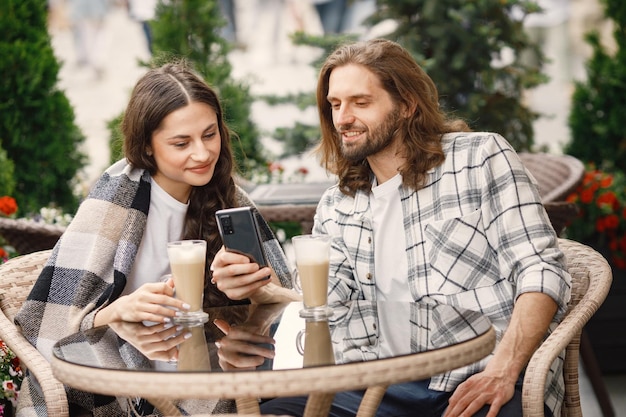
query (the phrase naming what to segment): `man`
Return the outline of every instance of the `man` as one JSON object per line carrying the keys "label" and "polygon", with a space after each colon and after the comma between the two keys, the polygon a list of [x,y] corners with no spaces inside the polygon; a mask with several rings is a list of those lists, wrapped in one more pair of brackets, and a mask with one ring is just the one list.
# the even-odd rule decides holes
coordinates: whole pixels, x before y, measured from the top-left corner
{"label": "man", "polygon": [[[517,156],[505,139],[495,133],[471,133],[464,121],[447,119],[439,107],[437,89],[429,77],[400,45],[383,39],[340,46],[328,57],[319,74],[317,97],[322,137],[318,150],[323,166],[339,178],[338,185],[327,190],[319,203],[313,233],[333,235],[330,271],[329,301],[351,299],[414,301],[450,304],[482,312],[492,320],[498,336],[498,345],[476,374],[466,367],[429,380],[391,386],[378,412],[384,416],[521,416],[521,375],[534,350],[565,310],[570,294],[570,277],[564,266],[564,260],[535,186]],[[559,361],[555,362],[547,384],[546,413],[558,415],[564,391]],[[302,399],[275,399],[262,405],[263,413],[299,415]],[[336,396],[331,413],[336,416],[355,415],[359,393],[349,393]]]}

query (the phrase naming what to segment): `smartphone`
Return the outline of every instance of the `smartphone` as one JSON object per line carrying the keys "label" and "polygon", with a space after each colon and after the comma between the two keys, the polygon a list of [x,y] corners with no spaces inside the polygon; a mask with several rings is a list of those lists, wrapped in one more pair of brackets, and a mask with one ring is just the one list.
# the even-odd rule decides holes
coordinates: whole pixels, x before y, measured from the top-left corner
{"label": "smartphone", "polygon": [[247,256],[251,261],[257,263],[261,267],[269,266],[263,250],[259,226],[255,217],[254,208],[250,207],[240,207],[238,208],[223,209],[216,212],[216,217],[219,230],[224,246],[227,251],[243,254]]}

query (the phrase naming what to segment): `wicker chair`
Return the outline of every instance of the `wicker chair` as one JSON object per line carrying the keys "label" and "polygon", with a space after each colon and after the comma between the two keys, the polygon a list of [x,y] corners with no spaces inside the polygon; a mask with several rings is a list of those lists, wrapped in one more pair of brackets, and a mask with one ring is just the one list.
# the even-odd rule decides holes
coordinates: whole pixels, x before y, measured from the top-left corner
{"label": "wicker chair", "polygon": [[[0,217],[0,234],[19,254],[23,255],[44,250],[52,249],[65,230],[65,227],[52,225],[21,219],[12,219]],[[267,222],[280,222],[291,221],[299,223],[302,228],[302,233],[310,233],[313,226],[313,219],[317,205],[309,204],[303,205],[287,204],[282,205],[274,205],[258,206],[259,210]]]}
{"label": "wicker chair", "polygon": [[294,205],[296,204],[286,204],[282,205],[270,205],[258,206],[258,210],[267,222],[280,222],[291,221],[299,223],[302,229],[302,233],[305,234],[311,233],[313,225],[313,221],[317,206],[312,204]]}
{"label": "wicker chair", "polygon": [[23,255],[53,248],[65,229],[64,227],[23,219],[12,219],[0,217],[0,234],[19,254]]}
{"label": "wicker chair", "polygon": [[0,337],[19,358],[23,366],[36,376],[43,390],[49,416],[62,417],[69,416],[68,404],[65,390],[63,384],[54,377],[49,362],[25,338],[12,321],[28,295],[43,266],[50,254],[50,250],[36,252],[11,259],[0,266]]}
{"label": "wicker chair", "polygon": [[611,285],[612,277],[611,269],[605,258],[593,249],[580,243],[565,239],[559,239],[559,245],[565,254],[572,279],[572,295],[569,305],[568,313],[556,329],[541,345],[533,355],[526,370],[523,387],[523,411],[525,417],[544,417],[543,405],[546,380],[551,363],[565,348],[564,377],[566,390],[561,416],[582,417],[579,389],[579,354],[581,333],[584,326],[606,298]]}
{"label": "wicker chair", "polygon": [[536,153],[520,152],[519,156],[525,166],[538,183],[538,188],[545,208],[554,229],[560,235],[568,224],[578,213],[578,206],[573,203],[565,202],[566,197],[573,192],[583,179],[584,173],[584,165],[580,160],[568,155],[559,155],[544,153]]}
{"label": "wicker chair", "polygon": [[538,182],[539,192],[542,197],[543,202],[563,201],[567,196],[573,192],[581,181],[584,175],[584,166],[582,162],[576,158],[568,155],[560,155],[544,153],[538,153],[520,152],[519,155],[525,167],[528,169]]}

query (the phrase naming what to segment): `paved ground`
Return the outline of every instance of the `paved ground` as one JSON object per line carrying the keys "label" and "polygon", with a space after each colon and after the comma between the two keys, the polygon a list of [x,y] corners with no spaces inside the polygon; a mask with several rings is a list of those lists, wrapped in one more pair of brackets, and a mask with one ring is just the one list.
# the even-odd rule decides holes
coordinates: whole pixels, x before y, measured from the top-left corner
{"label": "paved ground", "polygon": [[[76,66],[74,49],[70,31],[62,28],[52,29],[53,46],[58,57],[63,63],[59,85],[66,93],[75,109],[77,123],[82,129],[87,138],[84,149],[91,159],[85,173],[85,189],[109,165],[108,137],[109,133],[105,123],[123,111],[132,87],[145,70],[137,64],[140,59],[147,60],[148,56],[140,26],[129,19],[123,9],[115,9],[105,23],[105,41],[102,47],[106,63],[103,77],[99,80],[92,71]],[[290,91],[313,91],[316,75],[308,64],[314,51],[306,49],[293,49],[282,43],[276,54],[276,48],[267,46],[275,44],[267,27],[275,24],[271,16],[248,15],[244,15],[244,22],[256,25],[247,52],[234,52],[231,58],[234,68],[234,76],[249,79],[253,93],[282,93]],[[547,54],[556,61],[548,69],[553,78],[552,82],[528,95],[526,100],[537,110],[551,116],[537,122],[535,129],[537,144],[544,145],[554,152],[559,152],[569,134],[566,121],[571,91],[571,78],[580,74],[563,75],[563,67],[569,68],[569,47],[568,38],[557,31],[550,36],[546,42]],[[253,119],[264,132],[264,145],[270,152],[278,153],[281,146],[271,139],[269,133],[277,126],[291,125],[295,120],[316,121],[316,116],[313,110],[302,112],[290,106],[271,107],[257,101],[253,106]],[[614,405],[617,417],[626,417],[626,374],[605,377]],[[602,416],[588,381],[583,373],[581,381],[582,404],[585,417]],[[313,158],[308,157],[294,158],[282,162],[289,170],[304,166],[310,169],[309,181],[327,179]],[[563,64],[563,56],[568,59],[568,63]]]}

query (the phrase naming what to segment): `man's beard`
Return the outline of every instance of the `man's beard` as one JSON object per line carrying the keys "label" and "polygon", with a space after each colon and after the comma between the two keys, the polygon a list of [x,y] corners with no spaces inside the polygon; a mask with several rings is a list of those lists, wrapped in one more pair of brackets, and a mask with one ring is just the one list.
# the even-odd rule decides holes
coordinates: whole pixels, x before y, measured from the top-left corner
{"label": "man's beard", "polygon": [[[365,141],[360,143],[351,143],[347,144],[342,141],[341,148],[343,156],[350,161],[355,162],[361,161],[372,155],[376,154],[381,151],[391,144],[401,122],[400,110],[395,106],[384,119],[382,123],[370,132],[366,132]],[[341,127],[340,131],[350,130],[354,125],[345,125]]]}

